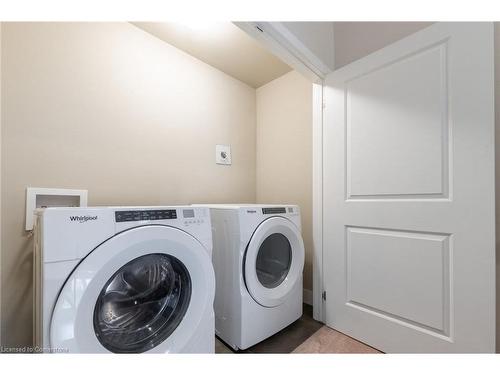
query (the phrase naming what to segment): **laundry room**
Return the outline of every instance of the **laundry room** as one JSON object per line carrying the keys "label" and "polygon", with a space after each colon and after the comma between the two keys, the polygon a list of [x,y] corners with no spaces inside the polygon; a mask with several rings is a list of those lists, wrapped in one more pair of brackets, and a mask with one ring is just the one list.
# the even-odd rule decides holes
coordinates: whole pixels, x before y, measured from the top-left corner
{"label": "laundry room", "polygon": [[500,331],[498,260],[495,238],[500,229],[495,210],[495,182],[500,164],[495,162],[495,115],[500,107],[500,95],[494,96],[499,81],[500,26],[495,22],[365,21],[234,21],[209,19],[129,22],[71,21],[4,21],[0,16],[0,183],[0,354],[27,353],[162,353],[221,354],[216,358],[243,357],[236,354],[364,354],[427,353],[497,353]]}

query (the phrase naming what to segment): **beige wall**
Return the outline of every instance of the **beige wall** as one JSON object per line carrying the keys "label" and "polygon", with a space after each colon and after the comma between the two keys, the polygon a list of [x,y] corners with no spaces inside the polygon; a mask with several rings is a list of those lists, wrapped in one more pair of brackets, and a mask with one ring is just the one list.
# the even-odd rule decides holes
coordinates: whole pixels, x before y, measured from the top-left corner
{"label": "beige wall", "polygon": [[[253,202],[256,196],[255,159],[255,90],[240,82],[170,46],[130,24],[124,23],[13,24],[4,22],[2,33],[1,97],[2,111],[2,244],[1,272],[2,290],[2,344],[10,346],[30,345],[31,341],[32,255],[32,241],[24,231],[25,190],[27,186],[89,189],[89,205],[149,205],[206,202]],[[231,143],[233,164],[229,167],[215,165],[215,143]]]}
{"label": "beige wall", "polygon": [[293,71],[257,89],[257,202],[264,203],[292,203],[297,204],[301,207],[302,219],[302,229],[306,251],[306,259],[304,273],[304,288],[312,291],[312,85],[310,81],[302,77],[299,73]]}

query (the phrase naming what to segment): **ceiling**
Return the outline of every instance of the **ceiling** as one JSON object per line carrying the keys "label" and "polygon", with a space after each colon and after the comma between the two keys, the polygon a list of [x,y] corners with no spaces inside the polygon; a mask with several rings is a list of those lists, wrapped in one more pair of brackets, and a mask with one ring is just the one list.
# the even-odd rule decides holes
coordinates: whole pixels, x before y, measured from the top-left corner
{"label": "ceiling", "polygon": [[255,88],[259,87],[273,80],[290,71],[290,67],[263,48],[253,39],[231,22],[184,23],[178,22],[133,22],[134,25],[181,50],[239,80]]}

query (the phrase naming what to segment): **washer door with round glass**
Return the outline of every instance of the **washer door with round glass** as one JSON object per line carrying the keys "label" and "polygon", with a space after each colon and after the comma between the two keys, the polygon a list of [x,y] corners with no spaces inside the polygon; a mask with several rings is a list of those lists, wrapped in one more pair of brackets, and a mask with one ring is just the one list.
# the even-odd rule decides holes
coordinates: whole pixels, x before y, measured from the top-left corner
{"label": "washer door with round glass", "polygon": [[246,285],[249,292],[256,302],[266,307],[274,307],[282,304],[293,289],[297,282],[301,280],[304,263],[304,244],[299,229],[288,219],[281,217],[271,217],[260,224],[252,236],[246,251],[244,268]]}
{"label": "washer door with round glass", "polygon": [[206,250],[200,242],[182,230],[167,226],[151,225],[131,229],[120,233],[98,246],[81,262],[67,280],[58,298],[52,317],[50,332],[51,347],[76,352],[140,353],[145,352],[180,352],[196,332],[204,315],[212,308],[215,289],[215,282],[211,261]]}

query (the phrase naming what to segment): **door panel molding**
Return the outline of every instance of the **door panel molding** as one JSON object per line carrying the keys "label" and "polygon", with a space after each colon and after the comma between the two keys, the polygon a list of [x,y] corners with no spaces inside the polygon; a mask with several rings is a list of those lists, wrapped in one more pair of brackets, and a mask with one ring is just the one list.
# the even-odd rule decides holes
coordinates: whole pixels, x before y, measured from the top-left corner
{"label": "door panel molding", "polygon": [[[355,308],[360,308],[385,318],[431,331],[450,339],[451,304],[450,293],[452,285],[450,256],[452,240],[451,234],[362,227],[346,226],[345,254],[346,266],[346,305]],[[414,291],[408,294],[408,287],[403,295],[400,292],[402,285],[391,285],[400,273],[413,274]],[[404,267],[392,268],[393,264],[384,264],[380,252],[388,251],[396,254],[390,259],[400,256]],[[431,315],[423,316],[419,306],[428,302],[429,297],[434,300],[430,301],[434,308]],[[380,285],[372,284],[376,277]],[[356,276],[361,276],[363,280],[355,280]],[[422,282],[418,281],[424,274],[425,278]],[[364,250],[364,254],[355,254]],[[354,264],[357,260],[361,264]]]}
{"label": "door panel molding", "polygon": [[[346,199],[449,199],[450,195],[451,178],[449,164],[450,138],[451,127],[449,110],[448,69],[447,46],[449,37],[441,41],[430,45],[384,64],[345,81],[344,100],[344,111],[346,142],[345,147]],[[429,120],[429,112],[433,112],[434,118],[427,132],[441,133],[441,139],[432,140],[429,134],[422,134],[423,139],[414,139],[418,134],[409,134],[405,140],[398,136],[398,142],[387,148],[387,137],[382,136],[385,131],[395,139],[398,132],[407,133],[421,120]],[[380,159],[380,153],[385,153],[384,163],[379,163],[378,167],[382,168],[393,160],[395,165],[389,165],[388,172],[380,176],[383,187],[372,186],[367,189],[366,185],[373,184],[374,176],[381,173],[374,168],[375,156]],[[420,176],[407,187],[412,167],[421,169]],[[352,160],[357,148],[364,148],[364,160]],[[418,87],[412,87],[411,82],[419,72],[423,73]],[[427,77],[422,68],[426,63],[436,76]],[[434,143],[433,158],[440,161],[435,164],[429,154],[430,142]],[[393,102],[386,100],[388,105],[384,108],[377,102],[385,96]],[[427,119],[418,118],[416,110],[420,110]],[[370,127],[363,127],[367,121],[372,123]],[[424,103],[418,105],[416,98]],[[375,147],[374,142],[379,142],[379,147]],[[371,153],[367,152],[367,148],[373,149]],[[411,160],[404,162],[405,157]],[[397,85],[391,80],[397,80]],[[394,93],[387,95],[393,89]],[[362,123],[357,126],[356,121]],[[396,186],[389,187],[389,183]],[[419,188],[418,183],[424,185]],[[406,122],[406,126],[400,126]]]}

